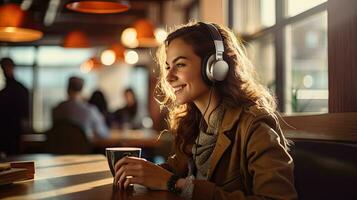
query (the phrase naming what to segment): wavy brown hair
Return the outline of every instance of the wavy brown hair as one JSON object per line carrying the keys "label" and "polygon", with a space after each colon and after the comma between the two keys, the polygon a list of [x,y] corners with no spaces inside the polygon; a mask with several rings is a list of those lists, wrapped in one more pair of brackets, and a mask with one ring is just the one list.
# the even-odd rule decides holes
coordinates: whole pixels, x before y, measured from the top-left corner
{"label": "wavy brown hair", "polygon": [[[178,26],[172,29],[165,42],[157,51],[156,60],[159,65],[160,70],[159,79],[156,89],[156,96],[162,108],[168,109],[168,119],[169,131],[175,135],[175,144],[178,149],[189,155],[191,152],[187,145],[193,144],[199,132],[199,126],[202,115],[198,108],[192,102],[181,105],[175,104],[175,96],[169,84],[166,79],[166,49],[172,40],[179,38],[192,46],[193,50],[202,60],[208,55],[215,52],[214,44],[209,32],[203,24],[195,22],[191,22],[187,24]],[[219,31],[222,37],[224,46],[224,52],[223,59],[227,62],[230,67],[227,77],[224,81],[217,84],[214,87],[217,93],[231,106],[235,107],[249,104],[263,107],[273,114],[276,109],[276,99],[271,95],[266,87],[259,83],[256,73],[250,61],[247,57],[246,52],[241,40],[238,40],[235,36],[229,29],[217,24],[213,24]]]}

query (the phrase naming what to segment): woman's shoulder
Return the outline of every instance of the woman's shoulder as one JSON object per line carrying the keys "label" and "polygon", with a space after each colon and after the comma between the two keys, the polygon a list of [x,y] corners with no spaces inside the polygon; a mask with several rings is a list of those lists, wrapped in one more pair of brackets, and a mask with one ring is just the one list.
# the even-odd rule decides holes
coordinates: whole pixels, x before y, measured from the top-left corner
{"label": "woman's shoulder", "polygon": [[269,109],[258,105],[244,105],[242,110],[244,115],[247,117],[255,119],[258,118],[265,117],[270,118],[276,116],[275,112],[270,111]]}
{"label": "woman's shoulder", "polygon": [[247,127],[248,128],[255,124],[262,123],[266,124],[272,127],[272,128],[276,128],[279,122],[278,121],[277,114],[264,107],[257,105],[247,105],[249,106],[244,106],[242,110],[242,118],[241,123],[246,125]]}
{"label": "woman's shoulder", "polygon": [[245,113],[246,114],[254,116],[257,116],[269,114],[269,112],[267,108],[257,105],[253,104],[245,104],[247,105],[243,105],[243,110]]}
{"label": "woman's shoulder", "polygon": [[221,131],[236,130],[239,132],[246,133],[253,128],[262,124],[269,125],[265,127],[270,127],[276,130],[279,126],[279,122],[276,114],[268,109],[261,106],[249,104],[242,104],[240,105],[228,105],[226,108],[226,112],[223,119]]}

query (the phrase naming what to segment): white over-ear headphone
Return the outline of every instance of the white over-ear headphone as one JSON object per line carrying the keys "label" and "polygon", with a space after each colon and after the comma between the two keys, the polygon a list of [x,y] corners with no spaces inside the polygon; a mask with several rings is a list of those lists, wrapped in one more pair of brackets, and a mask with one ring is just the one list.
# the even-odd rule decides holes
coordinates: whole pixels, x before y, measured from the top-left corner
{"label": "white over-ear headphone", "polygon": [[223,40],[219,31],[216,27],[215,25],[201,22],[198,23],[200,24],[207,29],[214,43],[215,49],[215,53],[210,54],[205,57],[202,61],[202,73],[203,79],[208,85],[212,85],[213,83],[220,82],[226,79],[227,75],[229,71],[229,66],[227,62],[223,60],[224,47]]}

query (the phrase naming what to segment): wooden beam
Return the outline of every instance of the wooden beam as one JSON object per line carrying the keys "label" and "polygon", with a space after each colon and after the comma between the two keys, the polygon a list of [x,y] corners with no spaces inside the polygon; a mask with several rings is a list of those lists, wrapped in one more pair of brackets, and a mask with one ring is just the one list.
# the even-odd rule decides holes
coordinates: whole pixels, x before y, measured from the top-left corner
{"label": "wooden beam", "polygon": [[344,112],[356,112],[357,110],[357,47],[357,0],[328,0],[328,58],[329,88],[329,113]]}

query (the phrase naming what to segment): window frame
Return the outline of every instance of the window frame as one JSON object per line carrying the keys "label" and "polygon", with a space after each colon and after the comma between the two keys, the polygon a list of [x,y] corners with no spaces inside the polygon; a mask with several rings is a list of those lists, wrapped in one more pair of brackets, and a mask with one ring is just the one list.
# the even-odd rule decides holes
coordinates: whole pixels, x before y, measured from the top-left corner
{"label": "window frame", "polygon": [[[253,41],[264,37],[269,35],[273,35],[275,48],[275,67],[276,89],[276,96],[278,100],[278,110],[283,113],[287,111],[286,104],[286,98],[284,98],[288,95],[286,92],[286,72],[287,68],[286,63],[286,43],[285,28],[290,25],[304,20],[310,17],[321,13],[328,10],[327,9],[328,2],[322,3],[305,11],[293,16],[288,16],[286,12],[287,12],[287,0],[276,0],[276,6],[275,11],[276,19],[276,23],[272,26],[264,28],[251,34],[242,34],[241,36],[244,41],[248,43]],[[234,21],[233,9],[235,0],[228,0],[228,26],[234,29],[233,25]]]}

